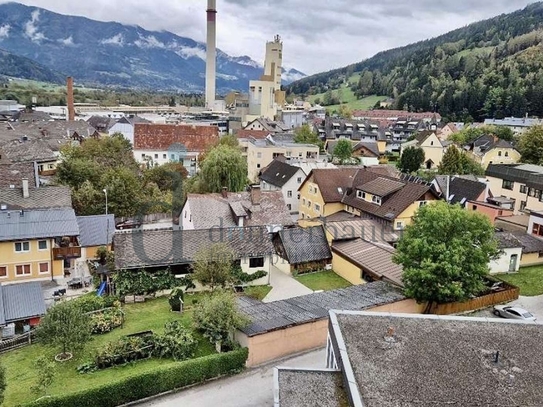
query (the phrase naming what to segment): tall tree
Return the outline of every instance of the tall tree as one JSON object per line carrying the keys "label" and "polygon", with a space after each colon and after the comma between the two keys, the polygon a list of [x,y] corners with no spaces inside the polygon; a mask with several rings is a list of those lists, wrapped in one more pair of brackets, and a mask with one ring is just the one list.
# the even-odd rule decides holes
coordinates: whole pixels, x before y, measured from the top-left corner
{"label": "tall tree", "polygon": [[488,262],[498,254],[493,226],[487,217],[476,212],[466,211],[458,205],[450,205],[444,202],[421,207],[414,217],[412,225],[408,226],[398,244],[394,260],[403,267],[403,280],[406,295],[420,302],[428,302],[427,312],[434,302],[441,303],[462,301],[481,293],[485,287],[484,278],[489,272]]}
{"label": "tall tree", "polygon": [[295,129],[294,132],[295,136],[294,137],[294,142],[300,144],[311,144],[319,146],[322,151],[324,147],[323,141],[319,138],[317,133],[313,131],[308,124],[305,124],[300,127]]}
{"label": "tall tree", "polygon": [[208,192],[220,192],[224,186],[230,191],[235,192],[242,191],[247,184],[247,164],[246,159],[241,155],[241,150],[225,145],[219,145],[211,150],[207,155],[201,165],[201,171],[200,176],[203,183],[206,187]]}
{"label": "tall tree", "polygon": [[462,153],[452,144],[446,151],[438,168],[438,172],[443,175],[458,175],[462,173]]}
{"label": "tall tree", "polygon": [[68,352],[75,352],[81,350],[90,339],[91,333],[91,326],[89,317],[85,315],[79,305],[72,302],[68,301],[56,304],[49,309],[45,316],[41,321],[37,331],[38,338],[45,344],[51,345],[57,348],[61,351],[60,357],[65,358],[69,357]]}
{"label": "tall tree", "polygon": [[352,110],[349,108],[347,104],[341,104],[338,112],[339,116],[346,119],[351,119],[352,117]]}
{"label": "tall tree", "polygon": [[335,146],[333,152],[333,157],[338,159],[341,165],[352,158],[353,150],[352,141],[345,139],[340,139]]}
{"label": "tall tree", "polygon": [[531,128],[521,136],[517,147],[522,157],[522,162],[532,164],[543,165],[543,125],[539,125],[531,127]]}
{"label": "tall tree", "polygon": [[422,148],[413,147],[409,147],[403,151],[398,164],[398,168],[401,172],[406,173],[410,173],[415,172],[419,170],[423,164],[425,159],[425,154]]}

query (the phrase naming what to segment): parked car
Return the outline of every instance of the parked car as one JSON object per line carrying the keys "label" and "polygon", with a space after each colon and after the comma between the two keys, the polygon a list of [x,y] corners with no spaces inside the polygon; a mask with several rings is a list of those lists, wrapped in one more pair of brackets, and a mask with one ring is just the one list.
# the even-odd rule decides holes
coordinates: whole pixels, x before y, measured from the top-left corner
{"label": "parked car", "polygon": [[535,321],[536,319],[533,314],[524,309],[519,307],[502,305],[496,305],[494,309],[493,313],[497,316],[510,319],[514,319],[528,321]]}
{"label": "parked car", "polygon": [[125,221],[117,223],[116,226],[117,230],[133,229],[141,227],[143,223],[140,221],[136,219],[130,219]]}

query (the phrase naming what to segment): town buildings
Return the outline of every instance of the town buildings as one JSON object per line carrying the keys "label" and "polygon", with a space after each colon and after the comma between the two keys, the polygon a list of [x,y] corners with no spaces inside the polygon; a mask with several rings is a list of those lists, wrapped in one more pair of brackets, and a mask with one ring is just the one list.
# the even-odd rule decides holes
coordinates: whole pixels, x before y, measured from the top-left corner
{"label": "town buildings", "polygon": [[280,159],[274,159],[267,167],[263,169],[259,177],[260,181],[260,186],[262,191],[281,191],[288,210],[293,215],[298,215],[299,209],[299,202],[298,189],[307,176],[301,168],[291,165]]}
{"label": "town buildings", "polygon": [[405,142],[401,146],[401,154],[409,147],[420,148],[424,151],[425,156],[425,160],[423,165],[426,170],[436,170],[439,166],[448,147],[451,143],[442,140],[437,136],[435,131],[423,131],[416,135],[412,141]]}
{"label": "town buildings", "polygon": [[486,169],[491,164],[514,164],[520,161],[521,157],[520,153],[514,148],[512,144],[493,135],[484,135],[474,141],[466,148],[468,157],[472,159]]}
{"label": "town buildings", "polygon": [[507,127],[511,129],[515,134],[522,134],[531,127],[542,123],[540,119],[522,118],[509,117],[502,119],[487,119],[484,121],[484,125],[490,125]]}

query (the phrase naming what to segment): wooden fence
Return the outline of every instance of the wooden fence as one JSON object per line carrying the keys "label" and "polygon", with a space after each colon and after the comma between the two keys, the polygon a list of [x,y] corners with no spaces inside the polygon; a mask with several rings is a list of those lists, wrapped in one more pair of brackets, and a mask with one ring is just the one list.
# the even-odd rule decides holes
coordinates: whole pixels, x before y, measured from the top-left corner
{"label": "wooden fence", "polygon": [[502,286],[498,290],[472,299],[464,302],[458,302],[439,304],[435,304],[431,309],[429,313],[431,314],[444,315],[456,314],[474,311],[499,304],[513,301],[519,298],[520,290],[519,288],[503,282]]}
{"label": "wooden fence", "polygon": [[0,341],[0,353],[2,353],[29,345],[35,342],[35,333],[31,331],[27,333],[11,338]]}

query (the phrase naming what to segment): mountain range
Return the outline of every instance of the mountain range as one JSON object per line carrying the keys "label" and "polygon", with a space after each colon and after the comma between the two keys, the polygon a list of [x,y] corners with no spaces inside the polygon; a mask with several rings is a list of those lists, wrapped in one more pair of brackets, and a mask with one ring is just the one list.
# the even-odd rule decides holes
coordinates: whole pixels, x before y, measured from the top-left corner
{"label": "mountain range", "polygon": [[[314,75],[295,82],[287,87],[287,93],[305,96],[318,95],[325,105],[335,105],[342,102],[338,96],[348,93],[361,99],[371,95],[387,96],[395,99],[395,108],[417,111],[437,111],[451,121],[468,121],[515,116],[533,115],[543,117],[543,2],[531,4],[523,9],[469,25],[432,39],[378,53],[374,57],[346,67]],[[334,91],[342,88],[342,92]]]}
{"label": "mountain range", "polygon": [[[77,82],[91,86],[105,86],[159,90],[174,90],[186,92],[202,92],[205,85],[205,64],[206,44],[182,37],[167,31],[149,31],[139,26],[124,25],[116,22],[101,22],[82,17],[62,15],[43,9],[15,3],[7,3],[0,5],[0,56],[0,62],[9,58],[11,62],[8,66],[0,63],[0,75],[17,76],[29,79],[57,81],[64,76],[73,76]],[[217,91],[223,93],[233,90],[246,90],[250,79],[257,79],[262,75],[263,65],[247,56],[233,57],[217,49]],[[296,69],[289,69],[282,72],[285,85],[306,76]],[[17,67],[17,61],[21,62],[21,67]],[[29,69],[31,60],[33,69]]]}

